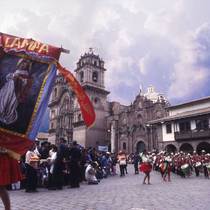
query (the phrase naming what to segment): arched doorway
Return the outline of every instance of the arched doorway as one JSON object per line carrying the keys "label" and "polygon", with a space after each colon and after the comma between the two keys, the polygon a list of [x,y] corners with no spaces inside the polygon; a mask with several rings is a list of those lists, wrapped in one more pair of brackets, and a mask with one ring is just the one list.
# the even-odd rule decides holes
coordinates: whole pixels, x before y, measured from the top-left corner
{"label": "arched doorway", "polygon": [[145,143],[143,141],[139,141],[136,146],[136,151],[139,153],[143,152],[143,151],[146,147]]}
{"label": "arched doorway", "polygon": [[168,144],[165,148],[166,152],[170,153],[174,153],[178,150],[177,149],[173,144]]}
{"label": "arched doorway", "polygon": [[127,143],[123,142],[123,150],[126,151],[126,144]]}
{"label": "arched doorway", "polygon": [[210,144],[206,142],[202,142],[198,144],[196,149],[198,154],[200,154],[202,150],[205,150],[206,153],[210,153]]}
{"label": "arched doorway", "polygon": [[181,145],[180,150],[181,151],[183,151],[185,153],[193,153],[193,149],[192,145],[188,143],[185,143]]}

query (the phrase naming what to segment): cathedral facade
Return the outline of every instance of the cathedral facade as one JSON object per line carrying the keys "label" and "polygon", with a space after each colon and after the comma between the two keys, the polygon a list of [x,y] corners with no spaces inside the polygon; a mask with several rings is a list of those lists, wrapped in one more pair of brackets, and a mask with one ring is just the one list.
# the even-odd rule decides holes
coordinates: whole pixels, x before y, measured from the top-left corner
{"label": "cathedral facade", "polygon": [[75,69],[76,77],[86,92],[93,104],[96,115],[96,120],[94,124],[91,128],[87,128],[84,123],[78,102],[73,92],[68,86],[65,80],[62,76],[58,75],[53,90],[49,104],[50,112],[49,135],[49,140],[53,143],[58,143],[58,139],[61,137],[65,138],[69,143],[73,140],[77,140],[77,142],[83,146],[88,147],[108,146],[111,152],[116,152],[120,150],[124,150],[129,153],[146,149],[151,150],[158,149],[158,140],[155,128],[152,127],[146,122],[167,116],[166,108],[168,103],[164,96],[156,92],[154,87],[150,86],[145,94],[140,90],[132,104],[128,106],[123,105],[118,102],[110,102],[106,99],[109,93],[104,86],[104,75],[106,71],[103,60],[91,51],[82,55],[77,63],[77,68]]}

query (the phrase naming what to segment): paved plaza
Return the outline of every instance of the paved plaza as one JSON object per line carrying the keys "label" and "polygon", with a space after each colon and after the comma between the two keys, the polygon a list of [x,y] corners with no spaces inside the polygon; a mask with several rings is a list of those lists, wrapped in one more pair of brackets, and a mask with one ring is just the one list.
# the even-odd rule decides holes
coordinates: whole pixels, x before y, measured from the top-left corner
{"label": "paved plaza", "polygon": [[[39,193],[31,193],[27,194],[23,190],[19,191],[10,191],[12,203],[12,210],[210,210],[210,180],[205,179],[203,176],[198,178],[193,176],[188,179],[181,178],[176,175],[172,175],[172,182],[168,183],[164,183],[160,178],[160,174],[152,171],[151,178],[152,185],[142,185],[143,174],[138,175],[134,175],[132,166],[129,166],[129,174],[125,177],[122,178],[118,176],[112,177],[102,180],[99,185],[92,185],[82,184],[79,189],[66,189],[59,191],[49,191],[46,189],[39,189]],[[3,209],[1,202],[0,204],[0,209]]]}

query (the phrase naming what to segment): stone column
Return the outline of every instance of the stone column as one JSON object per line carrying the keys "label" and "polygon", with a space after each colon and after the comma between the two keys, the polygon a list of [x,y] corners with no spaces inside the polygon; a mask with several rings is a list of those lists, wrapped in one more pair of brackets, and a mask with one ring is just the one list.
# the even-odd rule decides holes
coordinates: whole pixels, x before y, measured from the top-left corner
{"label": "stone column", "polygon": [[116,150],[115,145],[116,140],[115,142],[116,131],[115,126],[115,121],[112,121],[111,126],[111,151],[113,154]]}

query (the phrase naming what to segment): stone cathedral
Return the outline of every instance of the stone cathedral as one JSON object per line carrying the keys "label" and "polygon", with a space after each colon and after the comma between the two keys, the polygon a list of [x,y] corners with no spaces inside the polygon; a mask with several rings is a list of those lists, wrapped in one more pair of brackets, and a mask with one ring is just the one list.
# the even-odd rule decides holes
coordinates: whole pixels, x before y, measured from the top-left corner
{"label": "stone cathedral", "polygon": [[90,147],[107,146],[111,152],[116,152],[120,150],[124,150],[128,153],[137,151],[141,152],[144,148],[149,150],[158,149],[157,132],[156,134],[155,128],[149,126],[146,122],[163,117],[167,115],[166,109],[169,104],[163,95],[156,92],[153,86],[150,86],[145,94],[140,90],[135,99],[128,107],[117,102],[108,102],[107,97],[110,92],[105,89],[104,82],[104,75],[106,71],[104,62],[99,56],[94,54],[91,49],[89,52],[82,55],[77,63],[75,71],[77,79],[88,95],[92,102],[96,113],[96,120],[93,126],[87,129],[84,123],[79,106],[73,92],[68,86],[64,78],[60,75],[58,75],[52,92],[49,104],[50,113],[49,134],[49,141],[56,144],[61,136],[66,139],[69,144],[75,139],[81,146]]}

